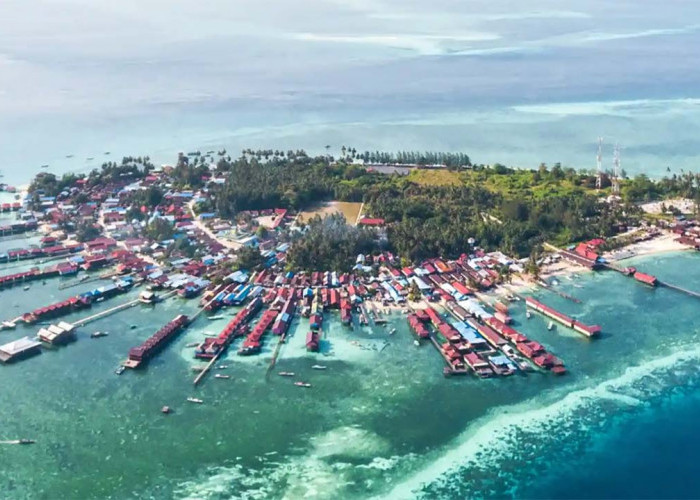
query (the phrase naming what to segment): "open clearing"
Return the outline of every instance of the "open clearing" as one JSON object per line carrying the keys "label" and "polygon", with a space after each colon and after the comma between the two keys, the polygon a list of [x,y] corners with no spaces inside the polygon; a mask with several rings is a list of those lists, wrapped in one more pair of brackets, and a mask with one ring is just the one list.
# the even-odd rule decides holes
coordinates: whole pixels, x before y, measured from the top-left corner
{"label": "open clearing", "polygon": [[343,214],[348,224],[353,225],[356,223],[362,204],[357,202],[348,202],[333,201],[329,202],[325,202],[314,209],[302,212],[299,215],[299,221],[304,223],[316,215],[323,217],[338,212]]}
{"label": "open clearing", "polygon": [[462,184],[459,173],[443,169],[415,169],[408,175],[408,179],[420,185],[437,186],[448,186],[452,185],[456,186]]}

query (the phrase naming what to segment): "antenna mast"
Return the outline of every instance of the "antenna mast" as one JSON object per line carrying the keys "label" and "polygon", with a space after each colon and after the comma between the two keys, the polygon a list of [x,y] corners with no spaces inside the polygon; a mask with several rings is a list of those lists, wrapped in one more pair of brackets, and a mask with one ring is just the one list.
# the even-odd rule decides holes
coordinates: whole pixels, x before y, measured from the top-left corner
{"label": "antenna mast", "polygon": [[602,188],[602,150],[603,138],[599,136],[598,141],[597,162],[596,185],[596,189],[599,190]]}
{"label": "antenna mast", "polygon": [[620,164],[620,146],[618,142],[614,149],[613,171],[612,190],[613,194],[619,195],[620,189],[620,177],[621,171]]}

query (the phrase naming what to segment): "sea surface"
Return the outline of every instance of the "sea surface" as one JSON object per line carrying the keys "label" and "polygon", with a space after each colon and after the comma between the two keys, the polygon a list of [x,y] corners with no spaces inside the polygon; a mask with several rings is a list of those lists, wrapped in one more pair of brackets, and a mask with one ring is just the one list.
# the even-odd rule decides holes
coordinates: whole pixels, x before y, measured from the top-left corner
{"label": "sea surface", "polygon": [[[30,447],[0,445],[0,484],[8,498],[380,498],[697,498],[700,482],[693,472],[697,449],[694,429],[700,413],[699,332],[698,300],[668,289],[652,289],[611,271],[563,279],[558,288],[583,300],[579,305],[544,290],[535,293],[543,301],[589,323],[602,324],[604,335],[593,342],[561,326],[549,332],[544,317],[525,318],[523,302],[512,304],[516,327],[563,359],[570,373],[562,377],[537,373],[503,379],[443,378],[441,357],[430,345],[416,347],[402,315],[392,316],[390,327],[343,327],[335,313],[327,314],[321,354],[305,352],[306,320],[296,320],[274,370],[266,374],[275,342],[269,337],[262,355],[242,359],[233,348],[221,362],[232,379],[209,378],[195,389],[191,342],[219,332],[236,311],[227,309],[220,320],[199,319],[141,371],[113,374],[128,352],[177,314],[195,312],[196,302],[174,298],[154,307],[140,306],[80,328],[77,342],[0,369],[4,387],[0,394],[0,439],[33,438],[38,442]],[[97,282],[59,289],[60,279],[1,292],[4,319],[98,286]],[[697,289],[700,282],[700,253],[671,253],[656,257],[635,259],[632,263],[666,281]],[[72,321],[135,297],[136,290],[65,318]],[[0,332],[3,342],[35,333],[39,325]],[[311,390],[292,386],[294,379],[312,382]],[[91,340],[90,332],[106,330],[110,336]],[[189,395],[203,399],[203,406],[186,402]],[[276,375],[279,370],[296,372],[292,379]],[[165,417],[159,411],[166,404],[175,412]],[[310,369],[315,363],[328,366],[324,371]]]}
{"label": "sea surface", "polygon": [[263,2],[211,0],[204,5],[183,0],[163,1],[58,0],[34,2],[4,0],[0,5],[0,149],[5,183],[22,184],[45,164],[52,172],[85,171],[125,155],[149,155],[158,163],[174,163],[179,151],[227,149],[234,157],[244,148],[298,149],[339,154],[342,144],[360,151],[418,149],[465,151],[477,162],[529,167],[558,162],[579,168],[594,168],[598,137],[604,137],[603,167],[611,169],[613,144],[621,143],[622,167],[630,174],[643,172],[655,176],[697,168],[700,157],[700,96],[697,91],[700,80],[700,4],[693,2],[573,0],[564,4],[550,0],[513,1],[327,0],[268,0]]}
{"label": "sea surface", "polygon": [[[77,342],[11,366],[0,366],[0,439],[36,438],[34,446],[0,445],[0,486],[5,498],[455,498],[698,498],[696,422],[700,419],[699,330],[698,301],[667,289],[650,289],[617,274],[604,272],[563,279],[558,288],[583,300],[579,306],[543,290],[536,295],[547,303],[603,328],[603,338],[591,342],[561,327],[549,332],[542,317],[526,320],[522,303],[512,306],[517,328],[545,345],[565,361],[570,373],[560,378],[544,374],[489,380],[441,377],[442,361],[431,346],[416,347],[400,314],[391,320],[396,333],[381,327],[346,329],[328,314],[322,354],[304,352],[305,323],[296,323],[273,374],[266,376],[272,344],[258,357],[227,356],[229,380],[209,378],[195,390],[191,343],[219,331],[236,311],[226,311],[222,320],[200,318],[142,371],[113,374],[128,352],[177,314],[194,312],[196,303],[173,299],[154,308],[139,306],[79,329]],[[605,138],[604,168],[611,167],[613,143],[621,143],[623,169],[655,176],[698,169],[700,5],[694,2],[510,1],[389,0],[228,2],[67,0],[39,1],[5,0],[0,3],[0,182],[23,185],[38,171],[82,172],[125,155],[149,155],[157,163],[173,163],[179,151],[227,149],[233,157],[247,147],[339,152],[342,145],[371,150],[427,149],[465,151],[477,162],[533,167],[545,162],[593,169],[598,136]],[[59,289],[58,278],[0,292],[2,320],[98,286],[94,283]],[[680,253],[637,259],[635,265],[670,282],[700,291],[700,254]],[[40,325],[0,332],[1,343],[36,333]],[[36,236],[0,240],[0,251],[38,242]],[[314,385],[307,391],[274,374],[288,370]],[[93,306],[95,312],[136,296],[136,291]],[[34,264],[5,264],[0,274],[26,269]],[[108,338],[89,339],[94,330],[108,330]],[[188,395],[204,399],[203,406],[185,402]],[[164,404],[175,408],[169,417],[159,413]],[[310,369],[317,362],[329,367],[324,372]],[[69,315],[69,322],[91,313]]]}

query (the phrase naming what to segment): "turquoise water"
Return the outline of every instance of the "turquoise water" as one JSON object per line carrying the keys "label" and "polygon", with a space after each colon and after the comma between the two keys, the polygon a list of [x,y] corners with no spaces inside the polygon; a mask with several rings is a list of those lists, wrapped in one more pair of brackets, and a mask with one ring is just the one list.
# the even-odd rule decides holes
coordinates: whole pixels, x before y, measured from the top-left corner
{"label": "turquoise water", "polygon": [[[582,319],[603,324],[604,336],[593,343],[562,328],[547,331],[543,318],[525,319],[522,304],[513,308],[518,328],[547,346],[567,363],[570,373],[562,378],[539,374],[495,380],[443,379],[440,358],[430,346],[416,348],[402,318],[396,316],[394,336],[384,328],[346,329],[330,315],[322,354],[307,354],[303,347],[307,322],[293,326],[294,335],[283,348],[276,370],[296,371],[294,380],[266,374],[272,343],[258,357],[240,358],[232,351],[226,360],[231,380],[207,379],[201,387],[193,388],[192,351],[184,346],[207,333],[216,334],[236,311],[226,311],[222,320],[211,321],[201,318],[141,372],[112,373],[128,351],[176,314],[194,311],[196,303],[173,299],[154,308],[138,307],[80,329],[79,341],[15,365],[1,367],[4,390],[0,392],[2,438],[33,437],[38,443],[30,447],[0,446],[0,483],[13,498],[182,497],[202,498],[253,497],[412,497],[420,492],[445,498],[518,496],[577,496],[576,483],[586,480],[581,468],[609,460],[624,470],[619,441],[657,429],[656,415],[675,426],[677,400],[693,400],[697,384],[698,332],[697,302],[667,289],[650,290],[620,275],[604,273],[563,280],[561,288],[583,300],[580,306],[543,291],[538,295],[548,303]],[[692,288],[698,281],[700,255],[684,253],[639,260],[637,265],[661,278]],[[91,285],[58,291],[56,279],[44,286],[34,284],[30,293],[20,289],[0,292],[14,310],[20,311],[74,294]],[[612,489],[618,474],[597,475],[596,497],[613,491],[632,498],[637,490]],[[0,333],[7,341],[37,330],[37,326]],[[670,483],[658,478],[672,497],[684,495]],[[312,382],[312,390],[299,389],[291,384],[296,379]],[[99,339],[87,338],[93,330],[108,330],[111,336]],[[130,298],[121,296],[96,306],[98,310]],[[158,411],[163,404],[173,406],[175,413],[165,417]],[[188,395],[202,398],[204,405],[186,403]],[[329,366],[325,371],[310,370],[315,362]],[[648,453],[648,449],[629,446],[629,453]]]}

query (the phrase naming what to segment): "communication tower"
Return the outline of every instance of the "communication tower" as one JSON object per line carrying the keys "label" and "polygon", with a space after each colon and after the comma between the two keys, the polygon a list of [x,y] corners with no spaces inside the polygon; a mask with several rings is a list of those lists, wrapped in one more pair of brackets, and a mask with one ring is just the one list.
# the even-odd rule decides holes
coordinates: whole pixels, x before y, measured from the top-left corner
{"label": "communication tower", "polygon": [[621,161],[620,163],[620,147],[619,143],[615,145],[614,154],[613,167],[612,190],[613,195],[619,195],[620,189]]}
{"label": "communication tower", "polygon": [[603,138],[599,136],[598,141],[597,161],[596,184],[596,189],[599,190],[602,188],[603,173],[602,170],[602,152]]}

